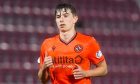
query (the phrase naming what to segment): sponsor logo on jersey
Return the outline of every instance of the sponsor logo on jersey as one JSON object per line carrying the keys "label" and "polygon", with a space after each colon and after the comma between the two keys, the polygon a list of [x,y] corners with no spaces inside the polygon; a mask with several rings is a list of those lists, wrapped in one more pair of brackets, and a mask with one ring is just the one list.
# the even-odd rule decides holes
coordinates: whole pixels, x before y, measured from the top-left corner
{"label": "sponsor logo on jersey", "polygon": [[56,48],[55,46],[52,46],[52,47],[53,52]]}
{"label": "sponsor logo on jersey", "polygon": [[55,57],[53,58],[53,62],[56,64],[81,64],[83,60],[83,58],[79,55],[78,55],[74,57],[65,56],[61,56]]}

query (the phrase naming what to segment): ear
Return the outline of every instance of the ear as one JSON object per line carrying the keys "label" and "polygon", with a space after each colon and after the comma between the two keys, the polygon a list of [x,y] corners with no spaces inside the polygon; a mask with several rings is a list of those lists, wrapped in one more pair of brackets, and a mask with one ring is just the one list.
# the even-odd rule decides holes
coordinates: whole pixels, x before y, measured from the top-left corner
{"label": "ear", "polygon": [[74,16],[74,22],[75,24],[78,20],[78,16]]}

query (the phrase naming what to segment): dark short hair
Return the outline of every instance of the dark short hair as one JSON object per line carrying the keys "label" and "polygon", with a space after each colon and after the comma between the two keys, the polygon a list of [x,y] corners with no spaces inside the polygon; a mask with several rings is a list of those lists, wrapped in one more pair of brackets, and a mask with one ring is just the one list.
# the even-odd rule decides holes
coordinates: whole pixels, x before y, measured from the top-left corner
{"label": "dark short hair", "polygon": [[58,4],[55,9],[55,17],[57,12],[57,11],[61,11],[62,9],[67,10],[67,9],[71,10],[71,13],[76,16],[77,16],[77,13],[75,7],[73,5],[65,3],[60,3],[62,4]]}

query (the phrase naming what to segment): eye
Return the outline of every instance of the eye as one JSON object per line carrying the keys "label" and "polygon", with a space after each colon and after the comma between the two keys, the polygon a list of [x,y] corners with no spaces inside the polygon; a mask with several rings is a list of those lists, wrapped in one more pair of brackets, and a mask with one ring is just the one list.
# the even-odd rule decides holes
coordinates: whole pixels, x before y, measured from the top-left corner
{"label": "eye", "polygon": [[56,18],[60,18],[60,15],[57,15]]}
{"label": "eye", "polygon": [[68,14],[64,14],[64,17],[68,17]]}

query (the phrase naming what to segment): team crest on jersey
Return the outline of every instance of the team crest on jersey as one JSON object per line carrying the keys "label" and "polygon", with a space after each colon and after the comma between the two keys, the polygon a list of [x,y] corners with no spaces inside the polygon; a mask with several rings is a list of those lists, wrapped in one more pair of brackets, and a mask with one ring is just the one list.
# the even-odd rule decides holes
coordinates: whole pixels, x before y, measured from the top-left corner
{"label": "team crest on jersey", "polygon": [[100,50],[96,52],[96,56],[97,58],[101,58],[102,56],[102,52]]}
{"label": "team crest on jersey", "polygon": [[77,52],[78,53],[82,51],[83,50],[83,46],[79,44],[77,46],[76,44],[74,48],[75,52]]}

